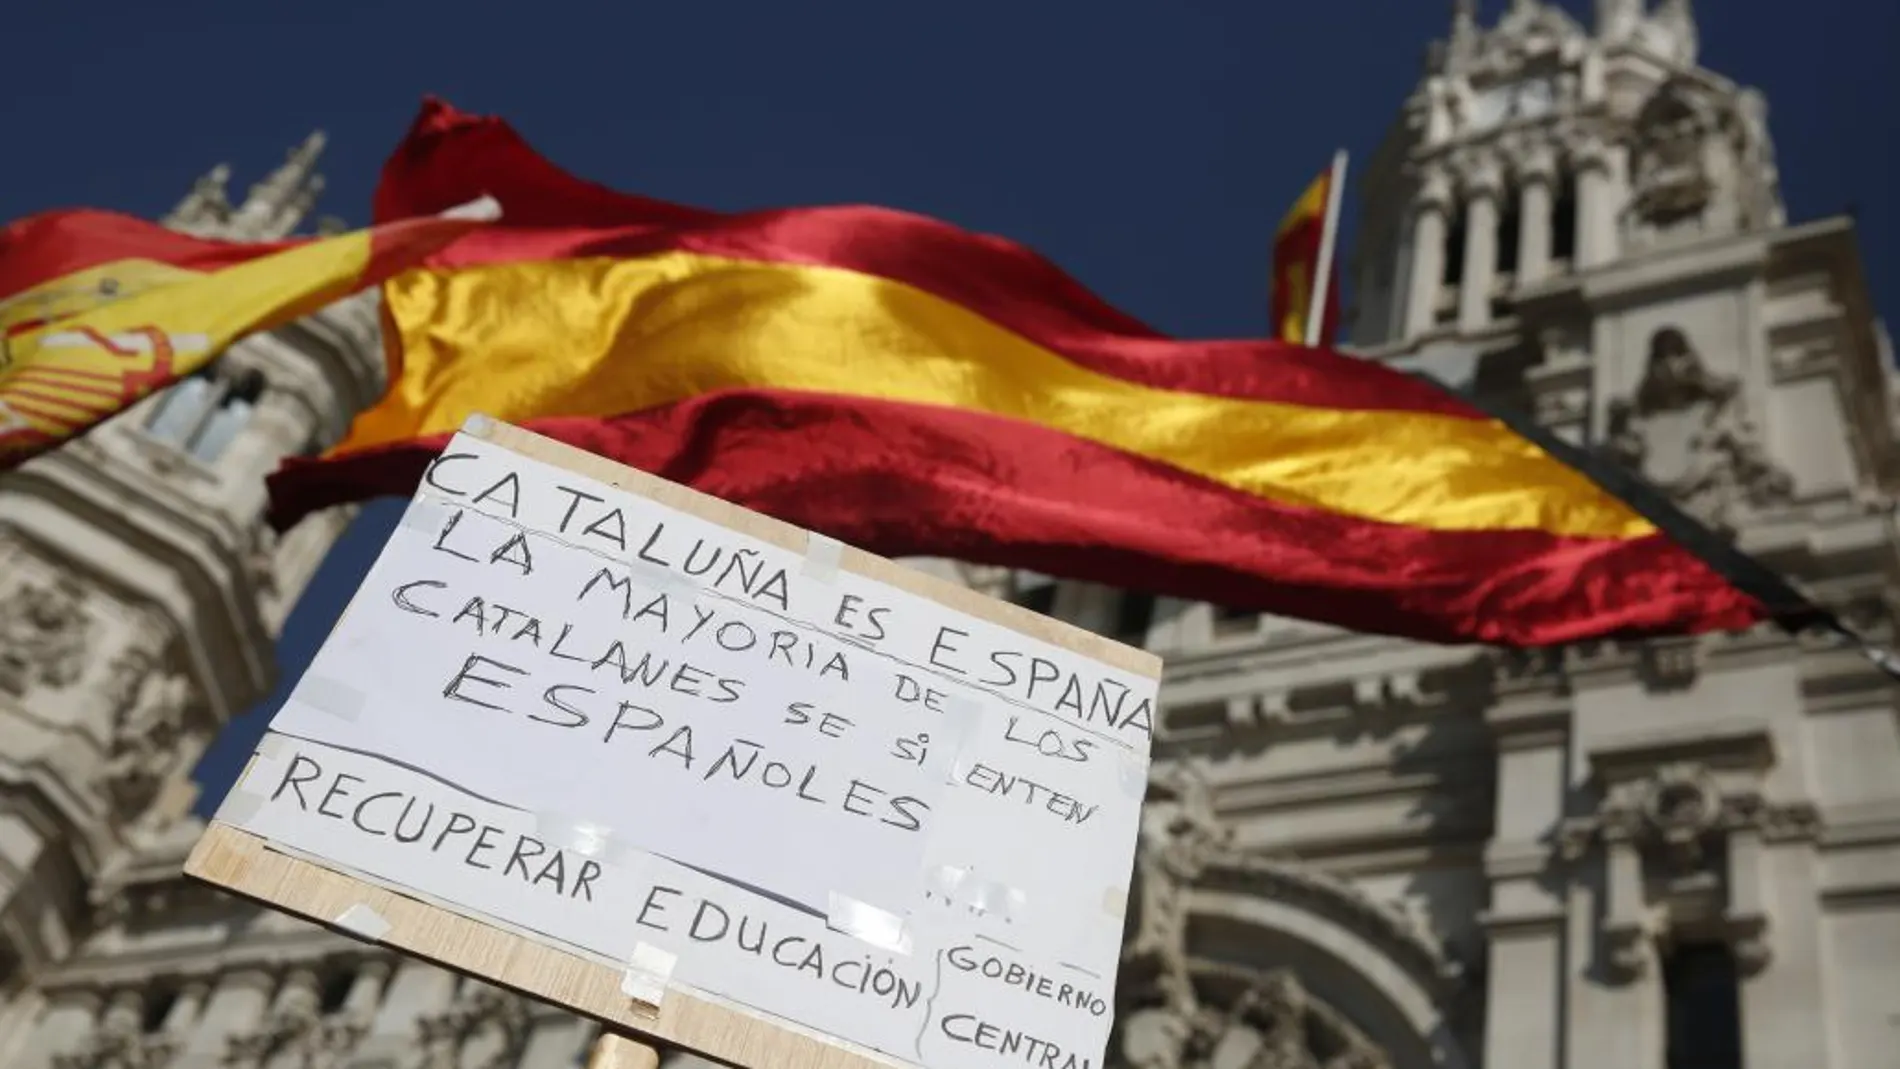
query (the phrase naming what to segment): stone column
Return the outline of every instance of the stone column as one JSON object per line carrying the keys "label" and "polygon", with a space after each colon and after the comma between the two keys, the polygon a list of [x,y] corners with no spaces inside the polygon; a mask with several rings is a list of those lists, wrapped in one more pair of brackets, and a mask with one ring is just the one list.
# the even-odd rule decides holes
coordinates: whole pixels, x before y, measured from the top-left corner
{"label": "stone column", "polygon": [[235,516],[261,515],[267,498],[265,477],[275,470],[285,457],[299,454],[314,440],[318,430],[316,413],[304,399],[288,389],[268,386],[258,399],[247,423],[216,463],[224,479],[224,494]]}
{"label": "stone column", "polygon": [[299,966],[292,969],[285,977],[280,987],[273,1009],[279,1012],[291,1013],[316,1010],[321,1002],[322,985],[315,970],[307,966]]}
{"label": "stone column", "polygon": [[1445,245],[1447,237],[1447,217],[1451,202],[1450,178],[1441,169],[1433,168],[1425,173],[1412,208],[1412,261],[1408,275],[1410,291],[1407,302],[1404,329],[1405,335],[1417,335],[1429,331],[1434,325],[1437,298],[1444,268]]}
{"label": "stone column", "polygon": [[1569,714],[1566,698],[1549,678],[1507,679],[1498,682],[1498,702],[1485,715],[1496,743],[1497,767],[1493,838],[1484,851],[1491,907],[1481,917],[1488,936],[1488,1005],[1481,1064],[1516,1069],[1564,1069],[1562,1007],[1565,1000],[1566,888],[1551,885],[1548,838],[1564,816]]}
{"label": "stone column", "polygon": [[192,1028],[205,1008],[205,1004],[211,986],[205,981],[191,981],[184,985],[162,1022],[162,1031],[172,1035],[184,1035]]}
{"label": "stone column", "polygon": [[[1828,1029],[1813,1023],[1841,1019],[1841,990],[1831,989],[1823,945],[1824,915],[1820,900],[1820,857],[1807,837],[1766,843],[1760,830],[1739,829],[1730,835],[1731,920],[1741,930],[1734,951],[1743,976],[1740,991],[1744,1055],[1750,1069],[1827,1069],[1841,1053],[1830,1051]],[[1772,922],[1766,916],[1772,902]]]}
{"label": "stone column", "polygon": [[381,1002],[393,969],[393,962],[386,959],[370,959],[360,964],[344,1003],[344,1011],[354,1016],[370,1017]]}
{"label": "stone column", "polygon": [[418,1018],[439,1012],[452,1002],[458,980],[455,975],[419,961],[403,959],[394,965],[393,977],[388,981],[380,1003],[371,1022],[369,1032],[355,1054],[365,1063],[383,1059],[397,1060],[412,1055],[419,1043]]}
{"label": "stone column", "polygon": [[83,1038],[99,1027],[103,999],[98,992],[90,990],[64,992],[54,997],[18,1056],[17,1069],[49,1069],[57,1055],[73,1052]]}
{"label": "stone column", "polygon": [[224,1063],[229,1038],[234,1034],[254,1028],[261,1022],[269,1004],[274,978],[262,968],[240,968],[218,978],[195,1028],[191,1030],[179,1058],[169,1069],[219,1069]]}
{"label": "stone column", "polygon": [[1487,156],[1473,160],[1465,176],[1464,191],[1466,213],[1463,276],[1460,282],[1459,328],[1467,331],[1479,329],[1489,322],[1492,291],[1496,276],[1499,214],[1497,202],[1501,187],[1501,175],[1496,161]]}
{"label": "stone column", "polygon": [[102,1019],[101,1030],[123,1034],[137,1034],[143,1029],[144,993],[138,989],[126,989],[115,993],[110,1000]]}
{"label": "stone column", "polygon": [[1538,143],[1529,147],[1518,165],[1520,194],[1519,213],[1520,220],[1516,278],[1520,287],[1541,281],[1549,275],[1553,233],[1553,192],[1556,176],[1554,153],[1549,145]]}
{"label": "stone column", "polygon": [[1617,212],[1620,208],[1614,171],[1612,149],[1599,137],[1590,135],[1573,142],[1570,153],[1577,177],[1576,233],[1575,237],[1576,267],[1581,270],[1604,264],[1615,256]]}

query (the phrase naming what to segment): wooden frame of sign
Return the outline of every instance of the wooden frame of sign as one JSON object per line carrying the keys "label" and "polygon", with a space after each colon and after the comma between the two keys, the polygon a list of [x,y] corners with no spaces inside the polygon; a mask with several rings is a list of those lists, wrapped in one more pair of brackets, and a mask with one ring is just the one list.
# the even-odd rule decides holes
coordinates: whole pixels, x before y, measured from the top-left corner
{"label": "wooden frame of sign", "polygon": [[[564,1007],[618,1031],[741,1066],[781,1069],[866,1069],[904,1063],[762,1016],[730,1003],[670,989],[657,1007],[631,999],[623,990],[620,969],[373,881],[274,849],[265,838],[213,820],[184,865],[187,876],[312,922],[374,941],[457,972]],[[802,529],[506,424],[474,416],[464,432],[521,455],[581,474],[789,550],[804,551],[810,537]],[[1160,677],[1159,657],[846,546],[837,566],[1149,680]],[[632,1043],[610,1052],[611,1032],[595,1053],[596,1065],[620,1059],[636,1065],[643,1053]],[[386,929],[369,933],[337,922],[355,907],[367,907]]]}

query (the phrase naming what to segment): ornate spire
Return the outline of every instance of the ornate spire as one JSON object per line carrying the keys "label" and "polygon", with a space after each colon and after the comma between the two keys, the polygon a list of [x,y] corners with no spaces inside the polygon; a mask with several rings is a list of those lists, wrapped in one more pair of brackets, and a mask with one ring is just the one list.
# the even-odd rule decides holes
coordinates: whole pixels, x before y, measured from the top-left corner
{"label": "ornate spire", "polygon": [[326,135],[320,130],[314,132],[288,153],[286,162],[251,189],[245,201],[236,211],[232,219],[233,229],[244,238],[267,240],[281,237],[296,229],[322,189],[322,178],[315,173],[315,165],[326,144]]}
{"label": "ornate spire", "polygon": [[163,225],[184,232],[207,236],[221,229],[229,219],[232,210],[227,196],[227,185],[230,175],[230,166],[220,163],[195,181],[191,191],[161,220]]}
{"label": "ornate spire", "polygon": [[1471,57],[1475,50],[1479,34],[1476,17],[1476,0],[1454,0],[1452,7],[1452,20],[1445,56],[1449,66],[1455,67]]}
{"label": "ornate spire", "polygon": [[1616,41],[1626,39],[1631,35],[1642,16],[1643,0],[1596,0],[1596,35],[1606,41]]}
{"label": "ornate spire", "polygon": [[1660,0],[1651,16],[1651,24],[1664,32],[1666,36],[1671,59],[1684,66],[1694,65],[1699,52],[1699,35],[1690,0]]}

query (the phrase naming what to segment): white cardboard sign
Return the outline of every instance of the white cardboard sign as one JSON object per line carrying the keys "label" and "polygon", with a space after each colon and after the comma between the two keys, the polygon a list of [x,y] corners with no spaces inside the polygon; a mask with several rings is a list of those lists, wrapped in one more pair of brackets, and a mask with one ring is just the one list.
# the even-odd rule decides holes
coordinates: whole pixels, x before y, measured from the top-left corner
{"label": "white cardboard sign", "polygon": [[347,612],[271,726],[274,733],[219,818],[274,842],[614,963],[671,962],[661,978],[932,1069],[1030,1064],[1101,1064],[1148,756],[1155,682],[838,567],[838,546],[817,537],[803,554],[463,434],[438,461]]}

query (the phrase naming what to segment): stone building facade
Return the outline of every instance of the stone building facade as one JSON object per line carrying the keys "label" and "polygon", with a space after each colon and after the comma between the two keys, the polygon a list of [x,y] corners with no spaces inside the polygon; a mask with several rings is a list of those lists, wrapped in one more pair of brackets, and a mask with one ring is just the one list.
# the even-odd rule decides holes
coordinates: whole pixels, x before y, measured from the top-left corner
{"label": "stone building facade", "polygon": [[[1147,1069],[1895,1069],[1900,1050],[1900,723],[1891,682],[1852,649],[1768,630],[1634,645],[1607,643],[1531,655],[1416,645],[1294,621],[940,561],[916,564],[1163,653],[1168,664],[1111,1061]],[[283,457],[323,449],[384,385],[373,295],[237,346],[210,370],[0,482],[0,1066],[29,1069],[555,1069],[582,1060],[592,1028],[574,1018],[183,882],[178,867],[197,834],[188,773],[209,738],[269,689],[274,635],[349,514],[320,514],[279,540],[261,527],[262,476]],[[1518,0],[1489,28],[1465,0],[1365,176],[1355,276],[1354,348],[1515,406],[1575,443],[1611,452],[1882,642],[1895,638],[1897,449],[1892,354],[1869,305],[1849,220],[1786,221],[1762,96],[1698,66],[1696,23],[1687,0],[1599,0],[1590,26],[1539,0]],[[184,229],[254,240],[299,227],[318,193],[314,139],[235,206],[213,171],[168,220]]]}

